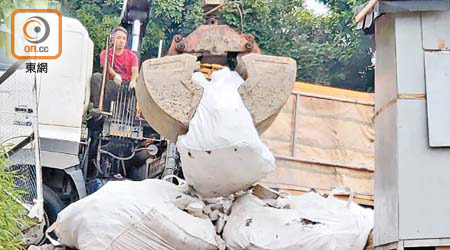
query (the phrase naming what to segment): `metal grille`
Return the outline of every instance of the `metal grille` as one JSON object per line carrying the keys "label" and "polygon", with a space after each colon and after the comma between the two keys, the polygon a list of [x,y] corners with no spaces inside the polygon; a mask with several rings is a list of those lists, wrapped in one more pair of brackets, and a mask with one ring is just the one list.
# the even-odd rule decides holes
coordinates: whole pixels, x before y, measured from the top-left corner
{"label": "metal grille", "polygon": [[28,162],[34,162],[34,150],[30,149],[22,149],[11,157],[10,159],[13,164],[6,168],[10,171],[14,171],[17,177],[15,178],[17,187],[17,189],[23,190],[26,192],[22,196],[23,202],[31,205],[37,197],[36,169],[34,163],[25,163]]}
{"label": "metal grille", "polygon": [[20,68],[4,82],[0,86],[0,145],[4,150],[8,151],[16,147],[17,150],[9,155],[11,165],[7,167],[7,170],[13,171],[17,174],[16,183],[18,188],[26,192],[23,196],[23,202],[32,205],[37,196],[36,169],[36,151],[33,140],[23,144],[17,148],[18,144],[25,140],[28,137],[37,129],[37,120],[35,100],[36,91],[33,91],[34,81],[34,74],[26,73],[24,67]]}

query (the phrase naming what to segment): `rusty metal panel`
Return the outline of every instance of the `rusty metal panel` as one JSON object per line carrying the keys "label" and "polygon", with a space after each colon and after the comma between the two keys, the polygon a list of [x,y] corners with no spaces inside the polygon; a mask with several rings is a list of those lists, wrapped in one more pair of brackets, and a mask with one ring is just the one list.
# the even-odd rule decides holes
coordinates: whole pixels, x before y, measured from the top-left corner
{"label": "rusty metal panel", "polygon": [[450,50],[450,11],[438,11],[436,12],[423,12],[422,15],[423,44],[423,48],[427,50],[443,50],[441,49]]}
{"label": "rusty metal panel", "polygon": [[448,107],[450,107],[450,75],[449,71],[450,67],[450,52],[426,52],[425,55],[426,77],[427,102],[428,120],[428,125],[429,145],[432,147],[450,147],[450,114],[448,111]]}

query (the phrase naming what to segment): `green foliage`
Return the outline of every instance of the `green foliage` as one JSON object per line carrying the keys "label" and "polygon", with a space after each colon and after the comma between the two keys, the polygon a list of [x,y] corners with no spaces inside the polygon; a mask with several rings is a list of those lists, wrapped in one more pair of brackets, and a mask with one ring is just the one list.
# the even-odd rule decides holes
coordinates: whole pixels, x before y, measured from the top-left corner
{"label": "green foliage", "polygon": [[99,1],[85,0],[66,0],[61,2],[61,11],[63,15],[76,18],[87,28],[89,35],[95,46],[94,66],[96,71],[100,70],[99,61],[99,53],[105,48],[106,40],[112,28],[120,24],[120,20],[119,18],[123,2],[122,0],[104,0]]}
{"label": "green foliage", "polygon": [[177,34],[186,35],[192,32],[199,25],[203,23],[201,4],[201,0],[175,0],[171,1],[165,0],[155,0],[153,4],[152,14],[148,24],[146,36],[144,37],[142,53],[143,58],[156,57],[158,52],[159,40],[164,40],[164,52],[169,48],[172,38]]}
{"label": "green foliage", "polygon": [[[3,23],[10,29],[11,17],[13,11],[17,9],[36,8],[47,8],[47,0],[0,0],[0,24]],[[0,31],[0,50],[4,50],[9,57],[11,49],[10,44],[10,38],[9,34]]]}
{"label": "green foliage", "polygon": [[22,249],[21,244],[20,236],[22,233],[22,229],[29,227],[31,223],[26,214],[26,211],[23,206],[18,203],[24,191],[17,190],[16,185],[15,178],[21,178],[13,171],[7,171],[5,168],[9,163],[1,150],[0,155],[0,250],[9,250]]}
{"label": "green foliage", "polygon": [[[356,30],[356,23],[353,22],[354,14],[353,9],[367,2],[367,0],[318,0],[330,7],[330,13],[327,18],[329,19],[329,27],[326,29],[333,31],[334,39],[335,43],[342,45],[347,57],[342,60],[338,60],[339,67],[346,70],[345,78],[343,78],[341,82],[349,84],[351,87],[363,90],[373,91],[374,73],[374,69],[371,62],[372,54],[371,48],[372,44],[371,37],[363,34],[361,30]],[[336,71],[332,70],[330,74],[334,75]]]}
{"label": "green foliage", "polygon": [[[222,9],[221,17],[224,23],[238,30],[241,22],[237,6],[242,3],[243,11],[243,32],[255,35],[260,48],[267,54],[291,57],[297,61],[297,79],[301,81],[312,82],[330,85],[337,85],[362,90],[371,90],[373,83],[373,70],[371,66],[371,51],[369,50],[371,43],[368,37],[355,29],[352,8],[365,0],[320,0],[330,8],[329,14],[322,16],[316,16],[304,7],[303,0],[225,0],[226,4]],[[142,58],[157,57],[159,39],[164,41],[164,52],[169,48],[172,37],[177,34],[187,35],[203,22],[201,0],[154,0],[146,34],[144,38],[141,54]],[[87,28],[96,48],[95,55],[97,61],[100,50],[104,47],[106,35],[111,28],[119,23],[119,17],[122,5],[121,0],[83,0],[79,1],[71,0],[64,0],[62,5],[63,13],[78,18]],[[98,67],[98,61],[94,64]]]}

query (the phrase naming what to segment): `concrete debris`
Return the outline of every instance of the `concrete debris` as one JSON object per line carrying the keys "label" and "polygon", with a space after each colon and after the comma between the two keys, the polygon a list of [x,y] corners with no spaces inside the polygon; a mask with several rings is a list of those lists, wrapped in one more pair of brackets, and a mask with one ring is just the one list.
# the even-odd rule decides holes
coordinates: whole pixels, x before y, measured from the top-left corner
{"label": "concrete debris", "polygon": [[215,224],[216,232],[219,234],[221,234],[225,225],[227,218],[226,216],[221,215]]}
{"label": "concrete debris", "polygon": [[253,187],[252,192],[252,194],[259,198],[263,200],[266,199],[276,199],[280,196],[279,193],[274,190],[271,189],[263,186],[259,184],[257,184]]}
{"label": "concrete debris", "polygon": [[[306,195],[298,199],[255,183],[276,169],[275,158],[266,146],[261,142],[251,114],[258,115],[257,107],[251,107],[253,112],[249,113],[238,91],[244,80],[236,73],[226,68],[214,73],[210,82],[200,73],[194,73],[191,83],[203,87],[203,96],[194,114],[192,108],[197,106],[198,100],[187,106],[182,116],[174,118],[185,121],[172,129],[172,136],[184,131],[191,116],[188,133],[178,137],[177,145],[186,182],[175,185],[164,180],[149,179],[139,182],[123,181],[117,182],[111,181],[95,193],[72,204],[60,212],[53,228],[59,243],[82,250],[145,249],[173,250],[178,249],[218,250],[265,249],[287,250],[292,249],[363,249],[359,245],[355,247],[341,248],[336,245],[355,243],[355,237],[366,238],[371,226],[369,219],[372,212],[360,211],[356,218],[350,208],[342,206],[341,202],[317,196]],[[270,118],[280,110],[276,109],[264,116]],[[29,250],[55,250],[58,248],[32,248]],[[200,95],[200,88],[195,88],[190,92]],[[165,112],[174,111],[176,107],[165,108]],[[286,101],[284,97],[278,100],[281,106]],[[151,113],[144,105],[144,115]],[[248,100],[262,99],[258,95]],[[185,98],[189,94],[180,92]],[[292,88],[286,91],[287,97]],[[363,229],[354,226],[363,225]],[[336,209],[329,209],[334,204]],[[335,224],[336,218],[341,219]],[[329,246],[324,248],[316,246]]]}
{"label": "concrete debris", "polygon": [[209,204],[205,206],[204,205],[203,212],[204,214],[208,215],[212,212],[211,207]]}
{"label": "concrete debris", "polygon": [[210,220],[214,222],[218,220],[220,215],[221,214],[219,210],[213,210],[209,215]]}
{"label": "concrete debris", "polygon": [[[228,196],[202,200],[183,192],[176,192],[170,195],[175,198],[168,203],[172,202],[174,209],[181,212],[172,211],[175,220],[171,222],[170,217],[147,218],[149,214],[142,220],[150,222],[157,219],[153,224],[140,225],[142,221],[134,226],[138,228],[133,233],[115,240],[115,249],[123,249],[127,246],[139,247],[135,242],[129,242],[130,238],[137,237],[141,239],[147,239],[145,243],[151,249],[183,249],[178,247],[186,244],[200,250],[204,249],[235,250],[244,249],[251,245],[260,250],[265,243],[273,249],[275,242],[282,242],[297,249],[310,249],[317,244],[326,244],[322,242],[316,243],[308,239],[322,237],[324,226],[330,227],[343,228],[349,231],[348,236],[337,238],[336,244],[341,244],[342,239],[353,241],[350,235],[362,234],[362,240],[370,226],[364,229],[354,228],[354,225],[364,225],[368,222],[351,223],[355,218],[351,216],[348,207],[343,208],[347,203],[340,201],[326,200],[339,207],[336,211],[318,203],[319,201],[325,204],[324,198],[318,195],[308,198],[311,194],[298,197],[286,196],[257,184],[256,189]],[[171,232],[172,236],[158,232],[158,225],[165,225],[164,230],[171,230],[177,228],[191,232],[199,227],[194,224],[204,221],[198,235],[205,233],[211,237],[206,241],[200,238],[200,242],[192,238],[187,242],[178,242],[174,240],[188,236],[184,232],[176,234],[177,230]],[[164,247],[154,236],[148,237],[149,232],[159,235],[167,240],[172,248]],[[39,247],[29,248],[29,250],[62,250],[66,248],[56,248],[50,245]],[[168,184],[166,191],[175,192],[177,188],[166,182],[160,183],[154,180],[151,185]],[[335,224],[328,224],[340,217],[342,222]],[[335,214],[337,210],[347,213],[346,217],[339,214]],[[344,247],[335,249],[360,249],[360,244],[354,248],[349,248]],[[352,207],[351,211],[362,210],[358,207]],[[158,208],[155,212],[160,213],[165,211]],[[99,233],[93,238],[104,237]],[[306,244],[308,248],[301,248],[302,244]],[[315,216],[320,210],[323,214]],[[193,216],[189,223],[189,218],[184,216]],[[155,203],[154,198],[151,203],[149,198],[149,204]],[[161,208],[168,209],[164,204]],[[177,218],[182,220],[186,222],[177,221]],[[258,198],[255,193],[264,199]],[[273,243],[270,239],[276,239]],[[169,226],[169,222],[174,224]],[[209,226],[212,231],[208,231]],[[279,248],[284,250],[289,248]],[[83,250],[88,248],[79,248]]]}
{"label": "concrete debris", "polygon": [[207,215],[203,214],[203,212],[204,204],[203,204],[199,202],[193,202],[189,204],[188,204],[186,208],[187,212],[192,215],[199,218],[207,218]]}
{"label": "concrete debris", "polygon": [[225,242],[220,235],[216,235],[216,241],[218,245],[218,250],[225,250],[226,248],[226,244]]}
{"label": "concrete debris", "polygon": [[197,249],[214,250],[218,249],[218,244],[215,239],[217,234],[215,226],[203,212],[204,202],[185,193],[183,185],[178,186],[163,180],[149,179],[142,181],[110,181],[98,191],[70,205],[60,212],[55,223],[51,228],[57,237],[60,244],[80,250],[146,249],[170,250],[179,249]]}
{"label": "concrete debris", "polygon": [[227,215],[229,215],[230,214],[232,205],[234,200],[224,200],[223,203],[223,212]]}
{"label": "concrete debris", "polygon": [[291,207],[287,199],[283,198],[279,198],[281,199],[277,199],[276,208],[283,209],[290,209]]}
{"label": "concrete debris", "polygon": [[197,201],[198,200],[188,195],[184,195],[184,194],[176,198],[175,203],[175,204],[179,209],[183,210],[187,209],[186,208],[189,204]]}
{"label": "concrete debris", "polygon": [[[373,210],[364,208],[353,202],[349,203],[337,199],[333,196],[326,198],[314,193],[308,193],[301,196],[292,196],[271,201],[270,199],[261,200],[250,192],[238,198],[233,204],[231,215],[227,219],[222,235],[229,250],[240,250],[244,249],[261,250],[271,249],[284,250],[294,249],[299,250],[315,249],[356,250],[363,250],[369,233],[373,226]],[[269,203],[274,204],[276,208],[267,205]]]}

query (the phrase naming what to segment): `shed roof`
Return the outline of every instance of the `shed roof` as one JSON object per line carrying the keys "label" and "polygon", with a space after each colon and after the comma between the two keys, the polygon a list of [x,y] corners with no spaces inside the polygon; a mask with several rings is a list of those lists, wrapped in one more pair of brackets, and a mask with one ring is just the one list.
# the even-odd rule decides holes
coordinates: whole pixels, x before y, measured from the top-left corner
{"label": "shed roof", "polygon": [[357,27],[364,30],[368,33],[373,33],[375,20],[380,16],[386,13],[408,12],[423,11],[437,11],[450,10],[450,0],[370,0],[365,4],[355,10],[356,14],[355,20],[357,23]]}

